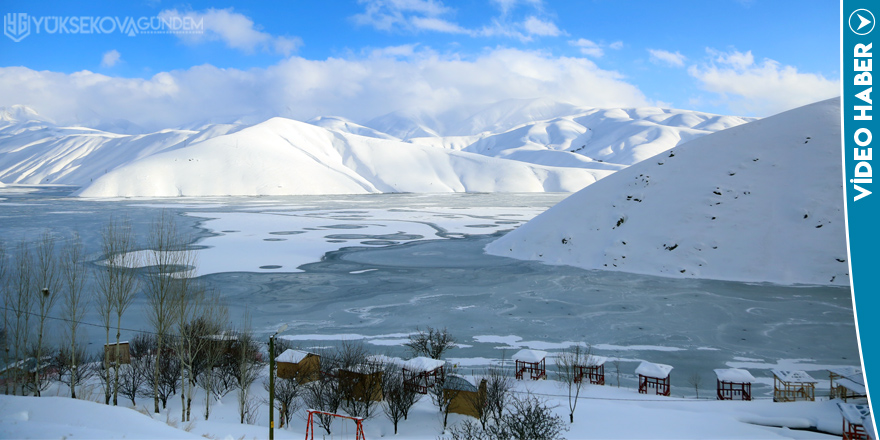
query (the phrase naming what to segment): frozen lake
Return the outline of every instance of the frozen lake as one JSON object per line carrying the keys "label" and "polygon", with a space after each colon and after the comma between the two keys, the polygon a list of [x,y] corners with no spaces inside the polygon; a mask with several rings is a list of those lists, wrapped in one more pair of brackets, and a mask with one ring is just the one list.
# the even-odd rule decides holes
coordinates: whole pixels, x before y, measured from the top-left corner
{"label": "frozen lake", "polygon": [[[247,306],[260,337],[266,337],[284,322],[292,327],[284,335],[305,349],[333,344],[340,339],[362,340],[377,353],[404,356],[400,345],[417,326],[448,327],[462,345],[448,354],[466,372],[484,367],[525,347],[554,351],[576,342],[590,343],[595,354],[621,358],[621,385],[634,387],[634,369],[640,359],[672,365],[673,395],[694,395],[687,379],[696,371],[702,376],[701,395],[711,395],[715,385],[713,368],[746,367],[760,380],[754,394],[766,397],[772,390],[771,368],[811,370],[827,389],[827,366],[860,364],[849,288],[755,284],[701,280],[680,280],[546,265],[485,255],[481,249],[496,237],[537,215],[566,196],[559,194],[479,194],[324,196],[91,200],[67,198],[68,188],[44,188],[33,191],[7,187],[0,190],[0,237],[8,243],[37,237],[47,228],[65,238],[75,229],[84,237],[91,260],[100,260],[99,231],[111,215],[127,215],[133,220],[143,246],[150,220],[164,208],[175,214],[180,226],[196,234],[200,273],[210,286],[219,290],[237,319]],[[141,315],[142,298],[127,315],[126,328],[150,329]],[[607,382],[615,383],[614,365],[606,365]],[[100,329],[92,328],[89,335],[93,343],[100,344]]]}

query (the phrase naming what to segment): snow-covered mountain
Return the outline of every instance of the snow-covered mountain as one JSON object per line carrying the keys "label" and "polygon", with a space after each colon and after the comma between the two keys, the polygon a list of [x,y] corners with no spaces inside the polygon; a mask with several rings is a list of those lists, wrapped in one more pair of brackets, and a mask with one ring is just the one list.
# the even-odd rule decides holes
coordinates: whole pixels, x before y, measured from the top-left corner
{"label": "snow-covered mountain", "polygon": [[171,149],[122,166],[100,177],[79,192],[84,197],[145,196],[269,195],[292,194],[346,194],[392,192],[564,192],[575,191],[609,174],[603,171],[570,168],[548,167],[460,152],[407,144],[401,142],[330,131],[314,125],[282,118],[274,118],[229,135],[218,136],[183,148]]}
{"label": "snow-covered mountain", "polygon": [[[203,123],[146,134],[124,134],[87,127],[60,127],[25,106],[0,109],[0,181],[7,183],[89,185],[80,194],[92,196],[144,195],[150,196],[235,194],[239,195],[403,191],[574,191],[648,156],[671,148],[685,140],[746,122],[747,119],[677,110],[649,109],[588,109],[541,99],[505,101],[497,104],[446,112],[438,116],[425,111],[400,112],[380,118],[385,124],[362,125],[339,117],[317,117],[306,124],[277,117],[260,123],[245,123],[252,115],[231,119],[234,123]],[[124,120],[101,123],[130,132]],[[190,181],[196,168],[202,179],[198,183]],[[475,133],[443,136],[436,133]]]}
{"label": "snow-covered mountain", "polygon": [[573,195],[531,221],[488,245],[487,253],[581,267],[666,276],[765,282],[845,285],[849,283],[840,166],[840,99],[831,99],[702,137],[624,169]]}

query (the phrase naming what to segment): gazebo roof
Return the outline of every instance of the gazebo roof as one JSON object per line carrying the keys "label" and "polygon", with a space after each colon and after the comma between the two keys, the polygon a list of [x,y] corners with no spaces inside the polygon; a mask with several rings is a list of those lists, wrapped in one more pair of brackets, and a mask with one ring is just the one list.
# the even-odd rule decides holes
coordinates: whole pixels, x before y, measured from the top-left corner
{"label": "gazebo roof", "polygon": [[802,370],[777,370],[775,369],[771,371],[775,376],[784,382],[809,383],[817,383],[818,381],[811,377],[809,374]]}
{"label": "gazebo roof", "polygon": [[586,361],[585,366],[590,367],[596,366],[600,366],[605,364],[608,358],[604,356],[593,355],[589,355]]}
{"label": "gazebo roof", "polygon": [[728,369],[715,369],[714,371],[718,379],[719,380],[724,382],[745,383],[751,383],[756,380],[750,372],[744,369],[730,368]]}
{"label": "gazebo roof", "polygon": [[668,377],[673,367],[665,364],[658,364],[645,361],[642,361],[636,370],[636,374],[644,376],[662,379]]}
{"label": "gazebo roof", "polygon": [[837,404],[842,415],[850,424],[863,425],[864,419],[870,415],[870,407],[865,404],[854,404],[839,402]]}
{"label": "gazebo roof", "polygon": [[403,367],[411,371],[420,371],[418,372],[427,371],[433,371],[444,366],[447,362],[426,357],[417,357],[412,359],[408,360],[403,363]]}
{"label": "gazebo roof", "polygon": [[467,380],[459,376],[450,375],[446,377],[443,388],[448,390],[463,391],[468,391],[475,392],[479,389]]}
{"label": "gazebo roof", "polygon": [[275,358],[275,362],[294,363],[298,363],[307,357],[310,353],[304,351],[291,349],[287,349],[281,354]]}
{"label": "gazebo roof", "polygon": [[526,362],[531,363],[536,363],[541,361],[547,357],[548,353],[544,351],[527,349],[523,349],[514,354],[513,358],[518,361]]}

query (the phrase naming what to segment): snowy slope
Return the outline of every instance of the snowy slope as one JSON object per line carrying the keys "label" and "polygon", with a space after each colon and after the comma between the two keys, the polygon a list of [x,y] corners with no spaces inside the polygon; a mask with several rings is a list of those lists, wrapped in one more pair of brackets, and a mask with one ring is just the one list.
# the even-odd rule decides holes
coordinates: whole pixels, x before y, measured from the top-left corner
{"label": "snowy slope", "polygon": [[183,147],[190,142],[195,142],[233,131],[237,127],[226,125],[215,125],[201,132],[181,130],[166,130],[144,135],[125,135],[78,127],[62,127],[30,121],[0,126],[0,178],[7,183],[23,183],[27,184],[52,183],[83,185],[123,164],[143,158],[159,152]]}
{"label": "snowy slope", "polygon": [[700,112],[654,108],[632,109],[580,109],[578,114],[525,124],[505,132],[485,137],[467,147],[464,151],[540,164],[605,169],[621,169],[695,138],[748,122],[755,119],[714,115]]}
{"label": "snowy slope", "polygon": [[581,267],[667,276],[782,283],[848,284],[840,160],[840,100],[831,99],[703,137],[621,171],[573,195],[521,227],[487,246],[487,253]]}
{"label": "snowy slope", "polygon": [[311,119],[307,122],[313,125],[321,127],[331,131],[343,133],[348,133],[357,135],[382,139],[397,140],[395,137],[371,128],[360,125],[341,117],[327,116],[322,116]]}
{"label": "snowy slope", "polygon": [[496,192],[575,191],[607,175],[606,171],[545,167],[483,156],[331,131],[309,124],[282,118],[274,118],[230,135],[220,136],[182,148],[157,154],[123,166],[102,176],[79,192],[83,197],[211,195],[328,194],[347,194],[389,192]]}

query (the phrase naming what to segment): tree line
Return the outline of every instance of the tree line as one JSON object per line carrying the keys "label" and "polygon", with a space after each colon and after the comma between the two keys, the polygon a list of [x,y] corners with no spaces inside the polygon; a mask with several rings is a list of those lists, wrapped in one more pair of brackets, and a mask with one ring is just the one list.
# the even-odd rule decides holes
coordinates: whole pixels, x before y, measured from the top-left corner
{"label": "tree line", "polygon": [[[3,302],[0,332],[4,368],[0,373],[4,394],[40,396],[53,379],[67,386],[72,399],[85,383],[98,380],[106,404],[118,405],[120,394],[135,404],[138,397],[152,398],[154,412],[158,413],[172,395],[179,394],[182,405],[181,421],[189,421],[194,390],[198,387],[204,388],[207,397],[205,417],[209,416],[211,398],[219,398],[234,390],[238,390],[242,423],[257,409],[249,389],[264,361],[247,319],[237,329],[229,323],[227,309],[216,292],[195,277],[197,263],[195,254],[189,247],[192,237],[178,229],[172,215],[164,211],[151,221],[145,249],[140,248],[130,219],[113,218],[103,225],[100,234],[101,256],[94,265],[88,259],[80,235],[60,237],[47,230],[34,243],[23,239],[13,244],[0,241],[0,292]],[[121,341],[125,314],[138,296],[145,300],[150,330],[138,333],[131,341]],[[105,343],[100,353],[89,353],[81,339],[84,325],[101,327]],[[99,324],[84,323],[83,319],[89,311],[98,314]],[[52,329],[51,322],[60,322],[60,328]],[[49,334],[59,335],[50,342]]]}

